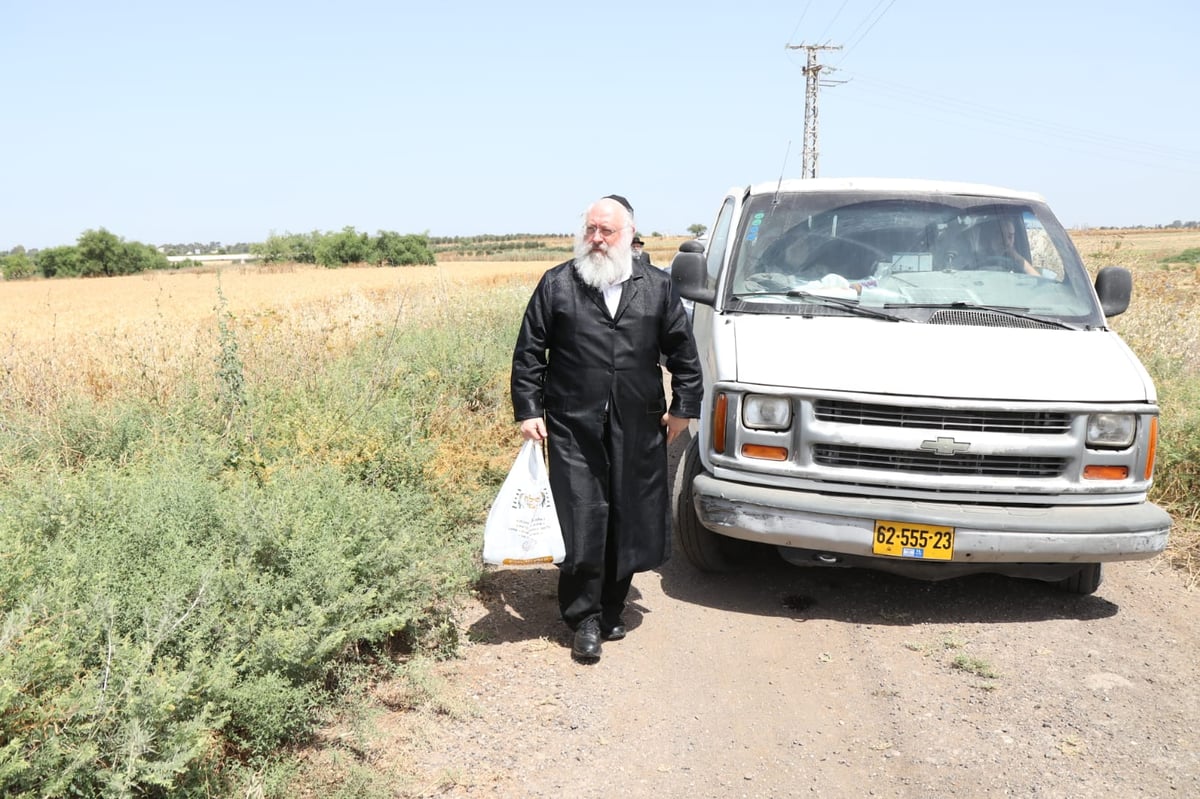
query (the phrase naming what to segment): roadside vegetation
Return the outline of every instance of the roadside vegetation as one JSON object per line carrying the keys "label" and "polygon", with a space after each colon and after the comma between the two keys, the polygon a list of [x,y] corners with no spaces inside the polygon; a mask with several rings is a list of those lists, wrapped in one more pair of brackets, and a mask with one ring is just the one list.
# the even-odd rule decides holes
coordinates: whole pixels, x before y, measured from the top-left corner
{"label": "roadside vegetation", "polygon": [[1193,261],[1198,236],[1186,232],[1173,236],[1143,232],[1104,231],[1077,238],[1077,246],[1091,270],[1116,263],[1133,269],[1134,291],[1130,310],[1113,320],[1114,327],[1147,368],[1156,386],[1161,410],[1159,440],[1152,500],[1169,510],[1175,520],[1168,554],[1174,564],[1186,571],[1193,586],[1200,584],[1200,271]]}
{"label": "roadside vegetation", "polygon": [[[234,318],[226,312],[184,352],[185,331],[159,328],[120,346],[56,355],[36,349],[7,349],[0,374],[0,611],[0,796],[295,796],[289,745],[306,739],[332,708],[352,704],[366,680],[456,651],[455,607],[478,577],[479,526],[513,451],[505,366],[527,288],[496,287],[485,296],[446,288],[419,296],[390,295],[371,304]],[[138,366],[98,382],[95,358]]]}
{"label": "roadside vegetation", "polygon": [[[456,653],[455,611],[479,579],[482,520],[517,448],[506,386],[511,347],[536,268],[525,277],[373,293],[292,308],[232,314],[218,290],[215,320],[198,328],[165,319],[117,339],[89,333],[47,341],[22,340],[17,322],[0,346],[0,795],[15,797],[373,796],[363,785],[326,786],[295,751],[323,726],[364,706],[367,687],[384,676],[410,687],[396,706],[439,702],[424,663]],[[1176,516],[1169,557],[1196,581],[1200,559],[1200,276],[1181,254],[1188,247],[1105,233],[1079,241],[1091,269],[1117,262],[1135,269],[1134,306],[1113,322],[1150,371],[1158,386],[1162,416],[1154,497]],[[965,659],[953,667],[991,679],[988,663]],[[345,741],[347,760],[354,761],[354,741]]]}

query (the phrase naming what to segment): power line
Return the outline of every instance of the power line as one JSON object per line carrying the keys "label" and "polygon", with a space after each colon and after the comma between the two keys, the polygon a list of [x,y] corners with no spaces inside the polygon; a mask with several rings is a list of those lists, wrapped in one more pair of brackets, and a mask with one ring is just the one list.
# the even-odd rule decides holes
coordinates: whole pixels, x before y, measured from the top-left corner
{"label": "power line", "polygon": [[1200,150],[1174,147],[1105,134],[1094,130],[1073,127],[1002,109],[856,74],[853,85],[860,91],[841,95],[842,99],[897,108],[906,119],[913,120],[923,111],[926,121],[930,114],[956,118],[967,127],[985,127],[998,128],[1011,138],[1055,144],[1069,150],[1095,153],[1106,150],[1125,162],[1148,164],[1147,160],[1167,162],[1189,171],[1195,171],[1200,163]]}
{"label": "power line", "polygon": [[848,38],[854,40],[851,41],[842,57],[839,61],[839,66],[844,61],[857,46],[870,32],[875,26],[891,8],[895,4],[896,0],[888,0],[887,5],[870,23],[858,38],[854,39],[855,34],[886,0],[879,0],[875,6],[851,33]]}

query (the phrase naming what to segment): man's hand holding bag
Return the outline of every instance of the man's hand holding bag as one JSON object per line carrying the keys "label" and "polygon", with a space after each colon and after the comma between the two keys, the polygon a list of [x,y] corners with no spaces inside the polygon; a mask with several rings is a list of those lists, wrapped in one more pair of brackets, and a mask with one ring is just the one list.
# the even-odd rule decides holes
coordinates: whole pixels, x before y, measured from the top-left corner
{"label": "man's hand holding bag", "polygon": [[490,510],[484,533],[483,562],[493,565],[526,565],[559,563],[565,558],[565,548],[549,483],[542,442],[526,439]]}

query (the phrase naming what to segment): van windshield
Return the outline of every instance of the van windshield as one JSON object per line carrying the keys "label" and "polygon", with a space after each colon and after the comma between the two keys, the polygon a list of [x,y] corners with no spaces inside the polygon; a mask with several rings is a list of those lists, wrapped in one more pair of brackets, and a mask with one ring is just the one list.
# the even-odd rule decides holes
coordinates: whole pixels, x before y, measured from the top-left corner
{"label": "van windshield", "polygon": [[946,308],[994,308],[1069,325],[1104,325],[1088,276],[1065,231],[1044,204],[972,196],[921,193],[877,195],[860,192],[797,192],[749,197],[734,250],[727,288],[728,310],[752,313],[797,313],[800,305],[806,313],[847,314],[843,303],[812,302],[814,295],[840,298],[922,322]]}

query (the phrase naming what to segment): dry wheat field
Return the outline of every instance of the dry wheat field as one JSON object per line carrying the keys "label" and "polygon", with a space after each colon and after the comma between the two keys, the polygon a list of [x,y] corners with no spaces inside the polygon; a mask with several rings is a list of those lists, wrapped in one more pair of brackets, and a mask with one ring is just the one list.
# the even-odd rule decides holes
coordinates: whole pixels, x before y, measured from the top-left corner
{"label": "dry wheat field", "polygon": [[[452,303],[456,292],[482,290],[527,278],[531,283],[550,264],[522,262],[459,263],[432,267],[327,269],[313,266],[262,267],[248,266],[207,267],[196,271],[160,272],[108,278],[35,280],[0,283],[0,404],[49,414],[73,396],[101,399],[127,394],[166,402],[183,374],[212,372],[220,324],[235,332],[248,362],[283,358],[292,364],[335,357],[372,329],[397,324]],[[288,368],[282,359],[275,368]]]}
{"label": "dry wheat field", "polygon": [[448,285],[488,285],[514,276],[539,274],[550,265],[544,262],[460,262],[445,266],[392,268],[348,268],[333,270],[315,266],[291,265],[284,267],[233,266],[187,271],[158,272],[108,278],[34,280],[0,283],[0,333],[6,348],[15,344],[32,347],[54,341],[76,343],[117,338],[148,328],[185,328],[212,323],[224,301],[224,310],[236,317],[267,312],[293,312],[308,306],[342,305],[349,314],[362,302]]}
{"label": "dry wheat field", "polygon": [[[219,311],[238,319],[267,315],[290,317],[322,316],[329,325],[347,324],[369,312],[384,313],[401,297],[411,303],[435,297],[445,288],[467,286],[482,288],[526,277],[531,281],[552,264],[548,262],[483,262],[459,261],[429,267],[328,269],[307,265],[269,266],[216,265],[190,271],[159,272],[109,278],[36,280],[0,282],[0,354],[49,354],[82,348],[103,356],[127,344],[178,335],[182,346],[200,330],[212,328]],[[1164,302],[1172,315],[1195,313],[1200,306],[1200,267],[1159,263],[1166,258],[1200,246],[1199,230],[1074,231],[1072,235],[1081,254],[1092,268],[1112,263],[1130,266],[1136,271],[1134,305],[1119,327],[1141,314],[1157,315]],[[682,238],[649,239],[647,249],[658,266],[665,266]]]}
{"label": "dry wheat field", "polygon": [[[213,339],[219,315],[248,331],[292,329],[325,337],[328,348],[350,340],[372,323],[394,319],[400,309],[440,302],[460,288],[482,289],[525,279],[531,284],[551,262],[483,262],[457,261],[429,267],[328,269],[312,266],[211,265],[194,270],[146,273],[121,277],[0,282],[0,359],[10,384],[34,383],[33,393],[59,392],[71,384],[82,385],[97,398],[117,390],[126,372],[164,372],[191,367],[183,360]],[[1200,353],[1200,266],[1162,264],[1162,260],[1200,245],[1200,230],[1103,231],[1073,232],[1078,249],[1092,268],[1111,263],[1129,265],[1136,274],[1132,309],[1115,324],[1143,357],[1148,347],[1178,354]],[[682,238],[648,237],[647,248],[657,265],[665,267]]]}

